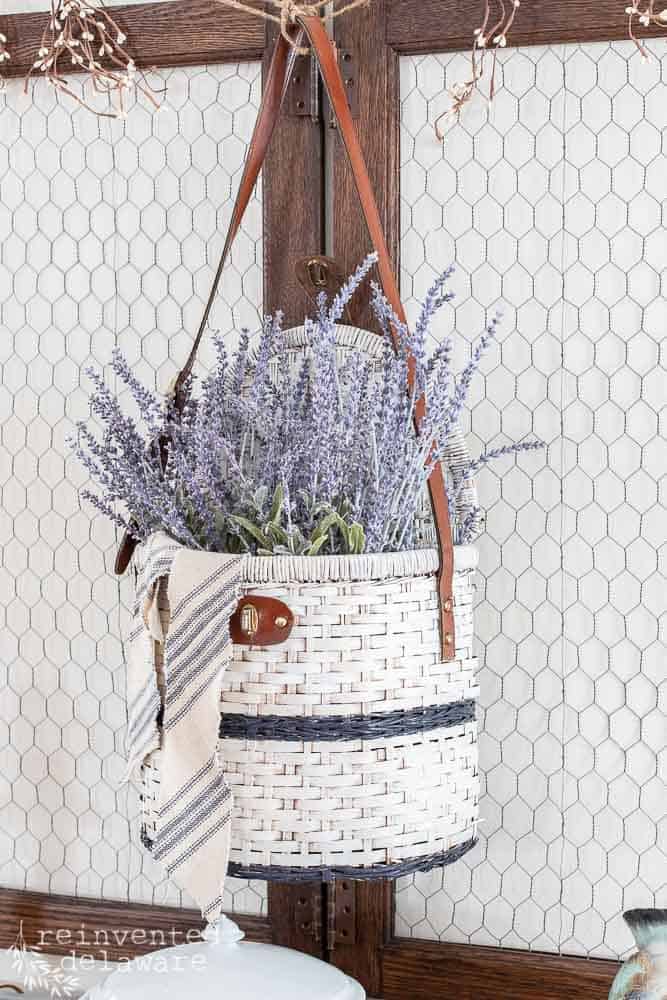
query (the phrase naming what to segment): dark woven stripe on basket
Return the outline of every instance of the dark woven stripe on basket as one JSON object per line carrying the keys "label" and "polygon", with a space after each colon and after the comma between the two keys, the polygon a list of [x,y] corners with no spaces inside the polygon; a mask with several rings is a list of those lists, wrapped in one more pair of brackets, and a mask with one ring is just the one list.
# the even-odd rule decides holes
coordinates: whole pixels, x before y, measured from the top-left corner
{"label": "dark woven stripe on basket", "polygon": [[475,700],[465,699],[457,702],[408,710],[400,709],[383,713],[372,713],[367,715],[311,717],[255,716],[240,714],[227,714],[222,716],[219,733],[221,738],[288,741],[347,741],[399,737],[467,723],[475,718]]}
{"label": "dark woven stripe on basket", "polygon": [[[444,852],[421,856],[400,862],[370,866],[317,866],[302,868],[285,866],[245,865],[230,863],[228,867],[228,875],[232,877],[251,878],[275,882],[300,882],[317,881],[330,882],[337,878],[347,878],[355,880],[393,879],[419,872],[427,872],[439,867],[444,867],[458,860],[476,844],[478,838],[474,837]],[[141,840],[145,848],[152,850],[153,842],[143,827],[141,833]]]}
{"label": "dark woven stripe on basket", "polygon": [[436,868],[446,866],[456,861],[469,851],[477,842],[477,838],[472,838],[446,851],[418,857],[404,861],[388,864],[379,864],[367,867],[345,866],[324,866],[301,868],[282,866],[245,865],[230,863],[228,867],[228,875],[234,877],[259,879],[274,882],[288,881],[293,882],[318,881],[328,882],[338,878],[347,878],[355,880],[394,879],[417,872],[427,872]]}

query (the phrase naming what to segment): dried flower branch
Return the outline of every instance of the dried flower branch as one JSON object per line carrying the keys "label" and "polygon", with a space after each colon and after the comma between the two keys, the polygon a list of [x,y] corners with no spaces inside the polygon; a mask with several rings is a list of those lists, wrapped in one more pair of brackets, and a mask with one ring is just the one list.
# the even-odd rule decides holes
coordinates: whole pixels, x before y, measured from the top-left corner
{"label": "dried flower branch", "polygon": [[[26,93],[31,76],[41,72],[48,83],[94,113],[103,117],[125,118],[127,114],[127,97],[133,89],[144,96],[157,111],[160,106],[156,94],[125,48],[127,38],[110,15],[101,0],[51,0],[51,18],[43,34],[37,57],[26,79]],[[72,68],[89,71],[95,93],[107,97],[111,110],[100,110],[92,106],[72,89],[66,75],[72,72]]]}
{"label": "dried flower branch", "polygon": [[440,142],[444,140],[448,128],[459,121],[464,108],[470,101],[476,91],[481,91],[480,84],[483,78],[487,53],[492,52],[492,65],[487,100],[491,101],[495,93],[495,77],[497,61],[497,51],[507,46],[509,32],[513,25],[522,0],[510,0],[506,5],[505,0],[497,0],[499,7],[499,13],[495,21],[492,20],[491,0],[485,0],[482,24],[473,31],[474,39],[471,55],[471,77],[467,81],[455,83],[448,91],[452,102],[450,107],[437,118],[435,125],[436,134]]}
{"label": "dried flower branch", "polygon": [[628,30],[629,38],[633,41],[644,60],[648,61],[650,57],[649,51],[635,33],[635,23],[638,22],[641,27],[659,26],[663,28],[667,27],[667,7],[658,13],[655,8],[655,0],[648,0],[643,4],[638,0],[633,0],[632,4],[625,8],[625,12],[628,16]]}
{"label": "dried flower branch", "polygon": [[[415,525],[426,481],[462,411],[473,376],[496,337],[498,318],[492,318],[460,375],[452,371],[450,338],[428,360],[425,347],[436,312],[452,297],[444,288],[452,272],[449,268],[430,288],[413,332],[399,321],[378,286],[373,287],[372,306],[383,334],[383,350],[379,361],[352,349],[343,364],[337,363],[336,324],[377,258],[371,254],[330,302],[321,295],[315,317],[304,322],[311,348],[294,371],[287,362],[280,314],[266,318],[255,357],[249,355],[247,334],[242,335],[236,355],[229,360],[221,337],[216,337],[216,364],[195,398],[190,385],[181,414],[170,403],[165,407],[137,381],[119,352],[113,354],[112,369],[130,391],[146,432],[126,414],[97,372],[89,371],[94,387],[90,409],[104,429],[100,440],[82,423],[77,426],[76,453],[103,493],[99,496],[84,492],[95,508],[141,540],[160,528],[188,546],[214,551],[307,554],[343,554],[402,550],[415,545]],[[529,441],[488,452],[447,483],[451,498],[474,470],[494,459],[541,445]],[[415,430],[416,393],[406,391],[409,365],[415,369],[415,384],[426,397],[426,416]],[[479,511],[455,528],[455,537],[470,539],[480,523]],[[397,333],[400,342],[395,350],[391,330]]]}

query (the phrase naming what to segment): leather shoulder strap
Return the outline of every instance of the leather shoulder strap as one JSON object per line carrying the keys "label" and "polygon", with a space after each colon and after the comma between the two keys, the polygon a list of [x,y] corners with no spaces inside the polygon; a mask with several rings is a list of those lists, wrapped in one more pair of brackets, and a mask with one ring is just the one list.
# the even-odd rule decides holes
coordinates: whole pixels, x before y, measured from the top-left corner
{"label": "leather shoulder strap", "polygon": [[[317,57],[321,73],[349,160],[372,243],[378,255],[378,270],[383,290],[395,313],[402,322],[406,320],[369,175],[348,102],[334,47],[321,20],[316,17],[305,17],[299,20]],[[449,509],[442,466],[437,462],[427,483],[433,512],[440,557],[440,566],[438,580],[440,604],[440,622],[442,658],[446,661],[453,659],[455,652],[455,638],[452,585],[453,581],[454,557]],[[423,397],[417,401],[415,417],[418,426],[425,415],[425,401]],[[410,365],[410,384],[414,382],[414,365]]]}
{"label": "leather shoulder strap", "polygon": [[[305,33],[315,54],[352,170],[372,244],[378,255],[378,273],[385,294],[400,321],[405,322],[405,316],[385,238],[380,216],[363,154],[348,104],[345,88],[338,65],[335,48],[318,16],[300,17],[293,47],[281,34],[277,40],[263,91],[263,95],[222,254],[199,328],[187,360],[175,383],[175,404],[180,407],[183,402],[183,388],[191,372],[227,258],[262,167],[287,89],[297,50]],[[449,510],[443,473],[440,463],[436,463],[428,483],[440,554],[439,587],[442,660],[450,660],[454,657],[455,645],[452,585],[454,560]],[[416,403],[416,424],[419,425],[425,414],[425,402],[422,396]],[[414,381],[414,363],[410,363],[410,386]]]}
{"label": "leather shoulder strap", "polygon": [[240,227],[261,170],[286,94],[297,54],[298,45],[293,47],[280,35],[275,46],[263,89],[262,97],[252,137],[247,152],[241,179],[226,238],[200,324],[188,357],[174,384],[174,395],[177,408],[181,410],[183,403],[183,388],[192,371],[198,350],[207,325],[209,316],[232,245]]}

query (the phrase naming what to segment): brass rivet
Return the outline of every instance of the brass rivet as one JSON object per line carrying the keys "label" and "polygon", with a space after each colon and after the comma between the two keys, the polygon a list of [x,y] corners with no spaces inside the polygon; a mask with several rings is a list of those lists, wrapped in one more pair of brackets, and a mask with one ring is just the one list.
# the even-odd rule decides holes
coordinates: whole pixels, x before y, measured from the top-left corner
{"label": "brass rivet", "polygon": [[278,628],[282,629],[287,627],[288,623],[287,617],[283,616],[278,616],[275,620],[275,624]]}
{"label": "brass rivet", "polygon": [[259,624],[259,618],[258,613],[254,605],[250,604],[245,604],[241,610],[241,630],[247,635],[254,636],[258,630]]}
{"label": "brass rivet", "polygon": [[453,638],[451,633],[446,633],[445,638],[446,645],[447,644],[451,644]]}
{"label": "brass rivet", "polygon": [[452,609],[452,603],[451,599],[445,599],[443,607],[446,612],[450,612]]}

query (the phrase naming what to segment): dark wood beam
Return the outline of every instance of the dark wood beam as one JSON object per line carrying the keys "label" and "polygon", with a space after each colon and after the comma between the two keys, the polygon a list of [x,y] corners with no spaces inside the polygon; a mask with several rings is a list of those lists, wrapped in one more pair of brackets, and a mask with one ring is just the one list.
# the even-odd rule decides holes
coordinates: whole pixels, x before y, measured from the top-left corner
{"label": "dark wood beam", "polygon": [[322,959],[326,956],[325,888],[321,882],[310,882],[294,883],[268,883],[268,905],[272,930],[272,942],[277,945],[294,949]]}
{"label": "dark wood beam", "polygon": [[[400,120],[399,59],[396,51],[384,43],[388,12],[387,0],[375,1],[334,20],[334,34],[345,71],[345,54],[350,53],[353,72],[355,123],[369,171],[394,268],[398,274],[400,250],[400,168],[399,145]],[[329,955],[330,962],[362,983],[369,996],[382,996],[382,948],[392,932],[394,904],[394,882],[354,882],[356,934],[354,944],[346,944],[339,936]],[[372,248],[351,172],[340,136],[332,132],[330,146],[330,252],[340,263],[348,275]],[[355,322],[375,329],[370,308],[355,311]]]}
{"label": "dark wood beam", "polygon": [[[508,46],[542,45],[569,42],[586,42],[624,39],[628,37],[628,20],[625,11],[625,3],[614,0],[535,0],[523,3],[518,11],[515,23],[508,37]],[[387,0],[386,40],[388,45],[403,54],[467,50],[473,42],[473,30],[482,22],[483,0]],[[637,24],[636,34],[641,37],[660,37],[659,29],[643,29]]]}
{"label": "dark wood beam", "polygon": [[[382,969],[383,949],[392,932],[394,903],[394,883],[382,880],[352,882],[354,894],[354,941],[347,944],[342,934],[336,934],[328,958],[331,963],[361,983],[370,998],[383,996]],[[335,883],[328,890],[334,893],[330,906],[336,908]]]}
{"label": "dark wood beam", "polygon": [[459,1000],[497,1000],[502,997],[514,1000],[561,1000],[565,997],[580,997],[589,1000],[607,1000],[611,983],[619,966],[617,962],[518,950],[421,941],[408,939],[395,939],[385,950],[383,956],[383,1000],[431,1000],[435,997],[455,997]]}
{"label": "dark wood beam", "polygon": [[[188,2],[162,2],[112,7],[110,13],[128,38],[128,50],[141,68],[184,66],[258,60],[262,58],[265,45],[265,23],[262,19],[218,4],[213,0],[188,0]],[[33,13],[0,15],[0,29],[7,37],[7,47],[12,59],[3,65],[2,76],[23,77],[33,64],[50,16],[47,12]]]}
{"label": "dark wood beam", "polygon": [[[195,940],[204,924],[198,911],[126,902],[63,896],[0,888],[0,947],[7,948],[15,943],[21,921],[27,947],[39,946],[41,952],[58,955],[73,954],[115,961],[132,958],[160,948]],[[271,943],[272,937],[269,919],[234,913],[233,918],[250,940]]]}
{"label": "dark wood beam", "polygon": [[[322,122],[317,118],[306,114],[294,115],[294,102],[288,94],[272,138],[262,176],[263,233],[264,313],[272,313],[279,309],[283,311],[285,328],[302,324],[312,307],[296,276],[296,261],[308,255],[324,251],[324,182]],[[321,883],[279,883],[268,883],[268,903],[273,943],[323,958],[325,933],[323,921],[324,891]],[[266,73],[276,36],[276,28],[271,24],[267,27],[264,69]],[[295,85],[295,77],[310,72],[306,66],[299,65],[290,84]]]}
{"label": "dark wood beam", "polygon": [[[264,226],[264,313],[271,313],[279,309],[283,310],[285,327],[303,324],[304,316],[312,311],[312,306],[296,277],[296,261],[308,255],[321,253],[324,249],[324,180],[322,123],[319,119],[305,115],[295,115],[288,95],[270,145],[262,175],[262,191]],[[275,36],[272,26],[268,31],[264,69],[268,66]]]}
{"label": "dark wood beam", "polygon": [[[384,44],[384,31],[387,15],[384,0],[374,0],[369,6],[359,8],[334,21],[335,39],[342,54],[349,51],[357,68],[354,84],[358,114],[355,121],[381,216],[390,254],[397,272],[399,253],[399,184],[400,180],[399,139],[399,61],[396,52]],[[372,249],[352,175],[340,137],[336,133],[332,146],[331,179],[332,183],[331,206],[332,229],[330,239],[333,256],[342,264],[345,275],[349,274]],[[369,308],[357,317],[360,326],[372,324]]]}

